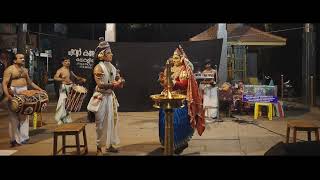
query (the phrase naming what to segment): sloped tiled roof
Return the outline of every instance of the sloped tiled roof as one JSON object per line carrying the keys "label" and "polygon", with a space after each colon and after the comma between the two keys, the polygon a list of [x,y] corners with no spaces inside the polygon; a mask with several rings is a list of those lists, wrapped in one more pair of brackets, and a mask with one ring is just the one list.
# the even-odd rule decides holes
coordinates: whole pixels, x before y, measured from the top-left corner
{"label": "sloped tiled roof", "polygon": [[[252,45],[268,45],[281,46],[286,45],[286,38],[282,38],[282,37],[271,34],[272,33],[265,32],[249,26],[241,24],[227,24],[228,42],[230,44]],[[216,24],[216,25],[211,27],[205,31],[191,38],[190,37],[190,41],[197,41],[210,40],[217,39],[217,33],[218,25]]]}

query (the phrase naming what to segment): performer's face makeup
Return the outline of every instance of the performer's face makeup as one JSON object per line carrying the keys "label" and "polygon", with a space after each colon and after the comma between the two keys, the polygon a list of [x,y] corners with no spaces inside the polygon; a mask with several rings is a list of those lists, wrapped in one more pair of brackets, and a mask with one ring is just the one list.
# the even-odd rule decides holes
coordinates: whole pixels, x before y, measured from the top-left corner
{"label": "performer's face makeup", "polygon": [[65,59],[62,64],[64,65],[62,66],[69,67],[70,67],[70,60],[69,59]]}
{"label": "performer's face makeup", "polygon": [[25,63],[24,55],[22,54],[16,54],[16,57],[15,64],[22,65],[26,64]]}
{"label": "performer's face makeup", "polygon": [[181,65],[182,61],[181,63],[181,59],[179,55],[175,53],[172,58],[174,65],[177,66]]}
{"label": "performer's face makeup", "polygon": [[113,55],[111,51],[107,52],[106,52],[104,56],[104,60],[108,62],[111,62],[112,60]]}

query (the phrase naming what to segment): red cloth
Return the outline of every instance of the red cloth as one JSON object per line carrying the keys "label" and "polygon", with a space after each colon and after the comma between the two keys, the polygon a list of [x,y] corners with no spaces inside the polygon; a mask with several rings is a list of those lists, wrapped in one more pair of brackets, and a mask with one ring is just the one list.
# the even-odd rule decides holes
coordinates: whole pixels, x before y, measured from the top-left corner
{"label": "red cloth", "polygon": [[199,94],[198,84],[192,71],[191,67],[187,65],[187,64],[184,60],[184,62],[188,76],[187,91],[188,110],[188,114],[190,117],[190,122],[192,127],[197,129],[198,134],[201,136],[205,129],[205,124],[204,111],[202,102],[203,97],[202,96],[200,92]]}
{"label": "red cloth", "polygon": [[178,78],[174,79],[176,80],[175,86],[174,84],[173,90],[178,89],[184,90],[187,89],[187,99],[186,99],[188,103],[188,114],[190,118],[190,123],[192,128],[196,128],[199,135],[201,136],[205,129],[205,112],[203,108],[203,103],[202,105],[203,99],[202,94],[200,93],[198,88],[198,84],[193,73],[193,70],[191,69],[192,63],[187,61],[189,61],[181,46],[179,45],[175,52],[182,56],[183,63],[188,76],[187,80],[181,80]]}

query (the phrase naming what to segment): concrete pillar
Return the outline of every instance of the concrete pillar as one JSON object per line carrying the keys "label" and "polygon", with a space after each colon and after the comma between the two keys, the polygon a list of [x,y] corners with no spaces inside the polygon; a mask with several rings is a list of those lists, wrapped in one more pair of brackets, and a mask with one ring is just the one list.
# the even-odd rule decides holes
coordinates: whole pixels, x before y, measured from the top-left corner
{"label": "concrete pillar", "polygon": [[218,26],[217,35],[217,39],[223,39],[221,55],[220,59],[220,63],[218,72],[219,84],[223,83],[223,82],[227,81],[227,46],[227,30],[226,23],[219,23]]}
{"label": "concrete pillar", "polygon": [[116,42],[116,24],[114,23],[106,23],[105,38],[106,41],[111,42]]}
{"label": "concrete pillar", "polygon": [[17,53],[27,54],[26,53],[26,40],[27,24],[25,23],[19,23],[18,27],[17,40]]}
{"label": "concrete pillar", "polygon": [[311,98],[315,98],[311,96],[311,88],[310,77],[315,74],[315,66],[316,68],[315,62],[316,58],[315,41],[315,34],[314,29],[312,24],[308,23],[307,23],[303,26],[305,27],[303,33],[303,46],[302,67],[302,83],[303,81],[302,90],[302,94],[304,101],[305,104],[309,106],[311,102]]}

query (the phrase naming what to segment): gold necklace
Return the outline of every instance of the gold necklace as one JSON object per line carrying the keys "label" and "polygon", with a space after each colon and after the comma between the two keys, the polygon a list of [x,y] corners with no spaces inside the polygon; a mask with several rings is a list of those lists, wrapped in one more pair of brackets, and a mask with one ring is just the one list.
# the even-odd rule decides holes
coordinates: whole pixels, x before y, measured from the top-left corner
{"label": "gold necklace", "polygon": [[180,75],[182,68],[182,66],[176,67],[177,66],[173,66],[172,70],[173,72],[172,76],[174,79],[178,77]]}

